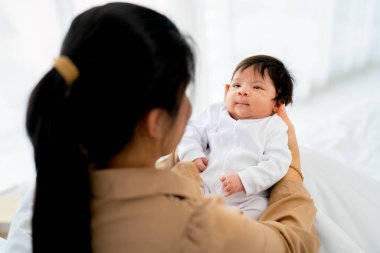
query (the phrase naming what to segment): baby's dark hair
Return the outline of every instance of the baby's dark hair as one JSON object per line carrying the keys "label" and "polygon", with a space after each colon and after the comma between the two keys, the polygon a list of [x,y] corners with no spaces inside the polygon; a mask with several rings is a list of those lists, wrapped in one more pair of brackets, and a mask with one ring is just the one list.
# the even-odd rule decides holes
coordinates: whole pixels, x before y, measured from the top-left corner
{"label": "baby's dark hair", "polygon": [[279,103],[283,103],[286,105],[293,102],[293,93],[294,81],[292,76],[287,69],[283,63],[279,60],[273,57],[265,55],[256,55],[247,58],[241,61],[236,67],[232,75],[232,79],[236,72],[240,70],[244,70],[249,67],[253,67],[253,70],[259,71],[263,78],[265,74],[265,70],[268,70],[268,75],[273,81],[275,86],[276,92],[276,96],[274,99],[277,105]]}

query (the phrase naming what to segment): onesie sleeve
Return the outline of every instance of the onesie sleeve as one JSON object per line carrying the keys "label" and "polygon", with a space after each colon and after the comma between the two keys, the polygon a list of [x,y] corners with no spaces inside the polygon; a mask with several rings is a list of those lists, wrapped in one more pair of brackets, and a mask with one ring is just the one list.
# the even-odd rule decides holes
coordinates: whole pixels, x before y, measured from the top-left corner
{"label": "onesie sleeve", "polygon": [[208,140],[207,133],[212,123],[213,115],[216,109],[216,105],[212,105],[207,109],[193,119],[190,119],[186,127],[184,135],[178,145],[178,154],[180,161],[192,161],[197,158],[203,157],[207,157],[205,153],[207,149]]}
{"label": "onesie sleeve", "polygon": [[274,115],[265,133],[267,135],[267,139],[264,150],[263,158],[256,166],[250,166],[244,170],[238,173],[244,187],[247,195],[252,194],[256,194],[270,188],[286,174],[291,162],[291,153],[288,147],[287,125],[276,115]]}

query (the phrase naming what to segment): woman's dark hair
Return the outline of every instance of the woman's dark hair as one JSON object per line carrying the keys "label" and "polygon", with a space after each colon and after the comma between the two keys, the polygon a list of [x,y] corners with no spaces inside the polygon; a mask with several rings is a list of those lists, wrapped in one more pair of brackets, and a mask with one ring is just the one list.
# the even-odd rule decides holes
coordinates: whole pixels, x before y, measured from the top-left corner
{"label": "woman's dark hair", "polygon": [[277,105],[279,103],[283,103],[286,105],[293,102],[292,98],[293,94],[294,81],[292,76],[281,61],[273,57],[265,55],[255,55],[247,58],[243,60],[238,64],[233,72],[232,79],[236,72],[240,70],[244,70],[249,67],[252,67],[254,71],[258,71],[263,78],[267,69],[269,77],[273,80],[275,86],[276,92],[276,96],[274,99]]}
{"label": "woman's dark hair", "polygon": [[53,68],[42,79],[33,90],[29,100],[26,123],[27,132],[34,148],[35,163],[37,171],[37,180],[32,224],[33,252],[91,252],[89,164],[94,164],[98,167],[106,166],[107,162],[130,142],[138,122],[153,108],[163,108],[175,118],[187,85],[194,75],[194,62],[192,50],[175,25],[166,17],[150,9],[127,3],[111,3],[87,10],[74,19],[63,43],[61,54],[70,58],[79,70],[79,76],[72,85],[67,85],[61,75]]}

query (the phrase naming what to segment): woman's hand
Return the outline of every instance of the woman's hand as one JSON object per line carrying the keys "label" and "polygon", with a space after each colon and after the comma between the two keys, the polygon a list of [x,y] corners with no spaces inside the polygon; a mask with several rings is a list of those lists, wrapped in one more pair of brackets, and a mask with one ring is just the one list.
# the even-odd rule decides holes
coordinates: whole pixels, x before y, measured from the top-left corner
{"label": "woman's hand", "polygon": [[[301,170],[300,154],[296,136],[295,129],[288,116],[285,109],[285,105],[281,104],[278,108],[277,115],[286,123],[288,127],[288,145],[292,155],[292,158],[291,165],[296,167],[300,172]],[[284,178],[290,180],[298,182],[302,182],[302,179],[299,173],[294,169],[289,167],[288,172],[285,176]]]}

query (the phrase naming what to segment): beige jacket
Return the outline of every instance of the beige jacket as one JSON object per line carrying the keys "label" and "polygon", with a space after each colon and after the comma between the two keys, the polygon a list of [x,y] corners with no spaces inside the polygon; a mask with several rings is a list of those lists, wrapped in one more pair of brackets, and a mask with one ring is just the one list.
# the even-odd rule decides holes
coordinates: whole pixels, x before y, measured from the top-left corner
{"label": "beige jacket", "polygon": [[91,172],[92,188],[92,241],[94,253],[110,252],[114,253],[129,252],[137,253],[152,252],[158,253],[183,252],[240,252],[272,252],[276,253],[287,252],[317,252],[319,247],[319,241],[316,236],[313,224],[316,213],[316,209],[308,193],[301,183],[282,180],[272,189],[269,205],[258,222],[244,214],[236,208],[226,206],[221,197],[205,197],[201,194],[199,175],[191,162],[186,164],[178,164],[171,170],[161,170],[152,168],[138,169],[131,168],[125,169],[108,169]]}

